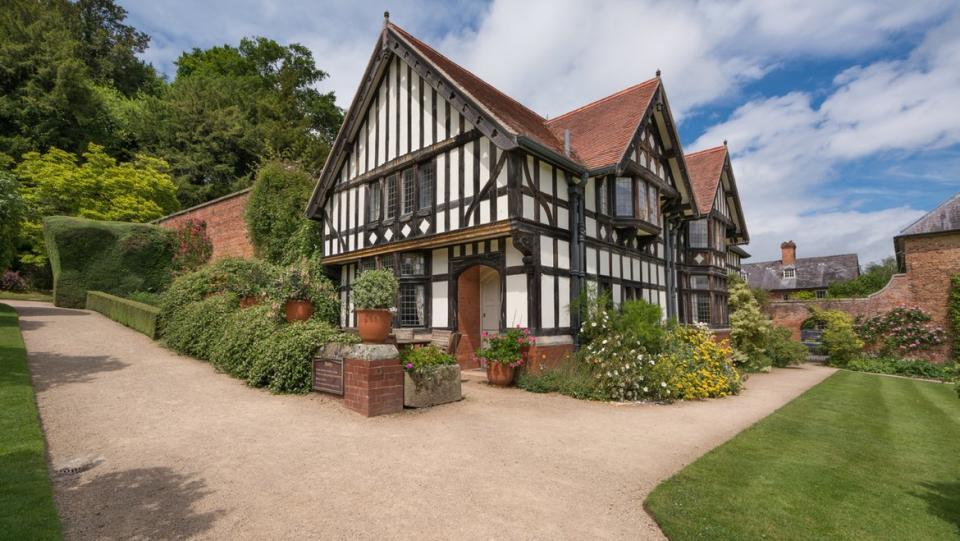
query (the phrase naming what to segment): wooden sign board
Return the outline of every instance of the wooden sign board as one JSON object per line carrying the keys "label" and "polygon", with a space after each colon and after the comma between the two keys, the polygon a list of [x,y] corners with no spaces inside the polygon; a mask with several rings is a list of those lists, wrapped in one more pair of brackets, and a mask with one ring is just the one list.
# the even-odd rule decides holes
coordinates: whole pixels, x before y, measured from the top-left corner
{"label": "wooden sign board", "polygon": [[343,359],[323,358],[318,357],[313,359],[313,381],[312,386],[313,390],[342,396],[344,392]]}

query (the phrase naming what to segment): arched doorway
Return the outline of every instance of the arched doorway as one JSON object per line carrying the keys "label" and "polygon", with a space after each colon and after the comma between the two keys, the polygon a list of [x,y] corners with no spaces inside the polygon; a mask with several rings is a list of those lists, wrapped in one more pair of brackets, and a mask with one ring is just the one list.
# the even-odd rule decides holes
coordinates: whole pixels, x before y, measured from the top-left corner
{"label": "arched doorway", "polygon": [[498,333],[500,328],[502,305],[501,276],[497,270],[487,265],[478,264],[465,269],[457,279],[457,331],[460,335],[456,358],[462,368],[478,368],[479,364],[475,357],[476,350],[482,346],[484,330],[490,334]]}

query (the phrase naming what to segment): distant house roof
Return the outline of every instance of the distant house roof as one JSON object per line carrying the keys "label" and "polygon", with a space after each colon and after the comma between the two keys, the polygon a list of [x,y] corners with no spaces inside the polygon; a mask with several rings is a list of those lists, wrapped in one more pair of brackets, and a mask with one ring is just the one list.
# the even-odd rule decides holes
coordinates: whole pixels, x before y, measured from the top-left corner
{"label": "distant house roof", "polygon": [[825,288],[833,283],[857,278],[860,274],[858,257],[855,253],[829,256],[802,258],[797,258],[794,268],[796,277],[790,278],[784,278],[784,266],[781,261],[772,261],[744,264],[741,270],[747,274],[747,282],[751,287],[767,290],[792,290]]}
{"label": "distant house roof", "polygon": [[960,191],[953,196],[900,232],[901,236],[942,232],[956,230],[960,230]]}

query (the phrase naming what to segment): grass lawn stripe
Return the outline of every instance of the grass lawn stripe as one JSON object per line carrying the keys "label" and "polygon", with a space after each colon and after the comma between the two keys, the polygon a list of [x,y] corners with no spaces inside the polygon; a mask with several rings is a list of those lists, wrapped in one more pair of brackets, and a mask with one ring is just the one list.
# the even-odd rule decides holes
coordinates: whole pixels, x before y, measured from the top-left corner
{"label": "grass lawn stripe", "polygon": [[670,539],[956,539],[960,533],[960,401],[950,385],[884,377],[865,373],[838,372],[786,406],[711,452],[656,488],[645,503]]}
{"label": "grass lawn stripe", "polygon": [[46,461],[44,440],[27,363],[26,351],[18,326],[16,312],[9,306],[0,303],[0,539],[44,540],[61,538],[61,530],[54,502]]}

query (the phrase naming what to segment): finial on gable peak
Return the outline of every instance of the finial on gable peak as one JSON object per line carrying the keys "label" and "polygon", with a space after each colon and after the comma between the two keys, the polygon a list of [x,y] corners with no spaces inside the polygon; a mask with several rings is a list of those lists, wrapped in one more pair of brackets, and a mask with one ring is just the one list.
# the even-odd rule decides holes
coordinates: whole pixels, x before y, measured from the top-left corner
{"label": "finial on gable peak", "polygon": [[384,11],[383,15],[384,19],[384,26],[385,26],[389,23],[389,19],[390,15],[389,11]]}
{"label": "finial on gable peak", "polygon": [[723,141],[723,146],[727,148],[728,142],[725,138]]}
{"label": "finial on gable peak", "polygon": [[656,76],[658,79],[661,75],[661,70],[658,68],[657,68],[656,72]]}

